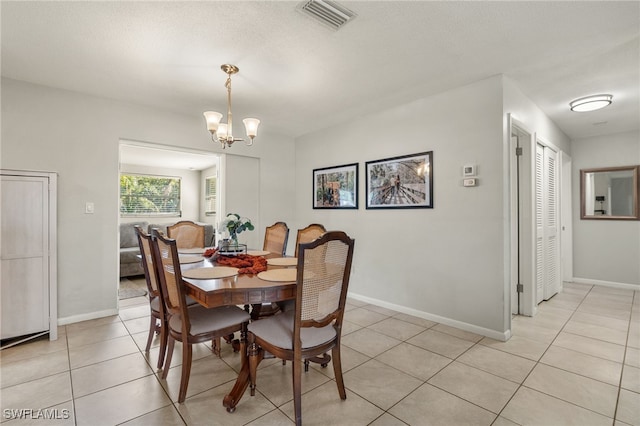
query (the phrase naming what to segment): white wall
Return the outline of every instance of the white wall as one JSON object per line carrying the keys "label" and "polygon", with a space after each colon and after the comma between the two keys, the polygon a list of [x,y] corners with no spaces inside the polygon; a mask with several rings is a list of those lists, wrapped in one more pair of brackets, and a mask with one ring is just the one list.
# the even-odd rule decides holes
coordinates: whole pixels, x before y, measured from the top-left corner
{"label": "white wall", "polygon": [[166,223],[174,223],[180,220],[184,220],[199,221],[200,213],[201,190],[200,171],[166,168],[162,168],[146,166],[126,164],[121,164],[120,169],[121,173],[130,174],[140,174],[161,176],[176,177],[181,178],[181,216],[175,216],[171,217],[165,216],[157,218],[145,216],[135,217],[129,216],[120,218],[121,223],[132,222],[143,220],[153,224]]}
{"label": "white wall", "polygon": [[630,285],[640,288],[640,221],[598,220],[580,220],[580,169],[636,165],[640,165],[640,132],[630,132],[596,137],[572,140],[573,174],[574,280],[580,282],[596,283],[601,282]]}
{"label": "white wall", "polygon": [[[503,296],[504,281],[503,168],[503,138],[502,77],[496,77],[361,118],[348,123],[298,138],[296,142],[296,188],[295,223],[292,231],[315,222],[324,224],[326,228],[343,230],[356,240],[350,292],[388,305],[401,307],[432,317],[475,326],[480,333],[500,335],[507,329]],[[365,210],[365,161],[433,150],[434,209]],[[360,163],[359,210],[312,210],[312,169],[345,164]],[[479,187],[468,188],[462,187],[462,167],[466,164],[477,164]],[[288,253],[294,253],[290,243]]]}
{"label": "white wall", "polygon": [[[2,78],[2,139],[0,168],[58,172],[58,311],[62,323],[92,318],[112,313],[117,310],[118,258],[119,237],[117,232],[119,191],[118,162],[119,140],[124,139],[141,141],[214,152],[222,152],[218,145],[212,144],[201,114],[181,115],[166,111],[29,84]],[[269,132],[268,123],[262,123],[261,132],[252,148],[236,143],[232,149],[234,154],[260,157],[260,189],[261,223],[267,223],[277,217],[288,222],[292,221],[294,144],[291,138]],[[95,215],[84,215],[84,206],[87,201],[95,202]]]}
{"label": "white wall", "polygon": [[528,130],[535,132],[538,138],[552,144],[560,150],[571,155],[571,140],[558,128],[556,124],[547,117],[517,86],[511,79],[504,77],[504,111],[511,114],[520,121],[525,124]]}

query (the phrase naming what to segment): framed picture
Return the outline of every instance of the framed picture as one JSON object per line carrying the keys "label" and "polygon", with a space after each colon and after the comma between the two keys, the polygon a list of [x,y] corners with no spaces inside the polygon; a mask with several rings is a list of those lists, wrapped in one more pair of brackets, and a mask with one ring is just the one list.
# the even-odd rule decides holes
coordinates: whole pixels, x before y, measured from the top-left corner
{"label": "framed picture", "polygon": [[313,169],[313,209],[358,209],[358,163],[317,169]]}
{"label": "framed picture", "polygon": [[367,194],[366,209],[396,208],[433,208],[433,151],[366,162],[366,190]]}

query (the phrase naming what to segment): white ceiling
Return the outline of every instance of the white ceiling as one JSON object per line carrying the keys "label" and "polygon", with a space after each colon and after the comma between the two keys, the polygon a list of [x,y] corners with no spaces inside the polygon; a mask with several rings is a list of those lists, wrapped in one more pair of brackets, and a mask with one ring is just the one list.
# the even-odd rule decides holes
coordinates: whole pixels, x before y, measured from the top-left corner
{"label": "white ceiling", "polygon": [[[129,2],[1,1],[2,73],[4,77],[162,108],[201,117],[202,110],[226,110],[223,63],[237,64],[241,71],[233,79],[234,117],[256,116],[262,120],[261,128],[296,137],[365,114],[500,74],[510,77],[571,139],[638,129],[640,118],[640,2],[592,1],[475,2],[431,1],[340,1],[359,16],[338,31],[330,30],[295,10],[299,2],[277,1]],[[593,113],[573,113],[567,108],[570,100],[597,92],[614,94],[613,105]]]}
{"label": "white ceiling", "polygon": [[120,145],[120,163],[129,165],[144,166],[158,168],[167,168],[189,170],[204,170],[219,164],[219,155],[210,153],[184,150],[177,151],[168,147],[163,147],[160,145],[142,144],[130,141],[123,141]]}

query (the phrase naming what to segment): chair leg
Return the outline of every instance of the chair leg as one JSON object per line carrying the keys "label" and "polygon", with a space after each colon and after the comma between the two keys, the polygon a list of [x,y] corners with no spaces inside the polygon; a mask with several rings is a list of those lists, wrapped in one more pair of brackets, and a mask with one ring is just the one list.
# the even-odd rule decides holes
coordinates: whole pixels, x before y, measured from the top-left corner
{"label": "chair leg", "polygon": [[183,341],[183,351],[182,372],[178,402],[183,403],[186,397],[186,394],[189,382],[191,365],[192,361],[192,346],[190,343]]}
{"label": "chair leg", "polygon": [[157,318],[152,315],[150,315],[150,324],[148,337],[145,349],[145,353],[148,353],[150,349],[152,340],[155,332],[156,330],[156,322]]}
{"label": "chair leg", "polygon": [[167,350],[168,329],[168,325],[166,320],[161,320],[160,333],[160,344],[158,361],[157,368],[159,369],[163,368],[164,363]]}
{"label": "chair leg", "polygon": [[293,379],[294,407],[296,426],[301,426],[302,422],[301,417],[301,387],[302,363],[300,359],[295,357],[292,361]]}
{"label": "chair leg", "polygon": [[167,354],[163,369],[162,380],[166,380],[171,363],[172,359],[173,351],[174,351],[175,339],[171,336],[169,336],[168,343]]}
{"label": "chair leg", "polygon": [[340,347],[338,343],[332,350],[332,358],[333,362],[334,374],[340,397],[342,400],[346,400],[346,395],[343,378],[341,363],[341,358]]}

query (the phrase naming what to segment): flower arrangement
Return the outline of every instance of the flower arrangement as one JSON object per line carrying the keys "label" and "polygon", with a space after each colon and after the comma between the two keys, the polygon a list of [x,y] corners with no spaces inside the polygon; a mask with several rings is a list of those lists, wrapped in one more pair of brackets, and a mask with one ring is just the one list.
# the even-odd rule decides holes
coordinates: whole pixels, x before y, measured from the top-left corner
{"label": "flower arrangement", "polygon": [[237,244],[237,235],[243,231],[248,230],[254,230],[254,227],[250,220],[235,213],[229,213],[226,217],[220,224],[218,228],[218,232],[222,234],[228,233],[230,238]]}

